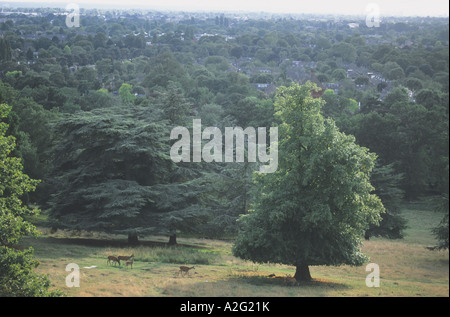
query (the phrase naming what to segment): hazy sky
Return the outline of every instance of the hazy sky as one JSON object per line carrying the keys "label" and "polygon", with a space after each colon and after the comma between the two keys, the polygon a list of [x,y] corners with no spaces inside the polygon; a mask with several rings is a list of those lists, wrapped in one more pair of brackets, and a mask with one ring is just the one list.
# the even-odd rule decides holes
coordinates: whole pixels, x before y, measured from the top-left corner
{"label": "hazy sky", "polygon": [[0,3],[29,2],[34,2],[39,4],[46,3],[75,3],[83,7],[87,4],[91,6],[96,3],[107,5],[114,5],[124,7],[140,7],[145,9],[152,8],[165,8],[174,10],[193,11],[203,10],[224,11],[241,11],[289,13],[322,13],[331,14],[366,15],[366,6],[371,3],[375,3],[379,8],[381,16],[449,16],[449,4],[447,0],[346,0],[294,0],[221,0],[130,0],[8,0],[4,1],[0,0]]}

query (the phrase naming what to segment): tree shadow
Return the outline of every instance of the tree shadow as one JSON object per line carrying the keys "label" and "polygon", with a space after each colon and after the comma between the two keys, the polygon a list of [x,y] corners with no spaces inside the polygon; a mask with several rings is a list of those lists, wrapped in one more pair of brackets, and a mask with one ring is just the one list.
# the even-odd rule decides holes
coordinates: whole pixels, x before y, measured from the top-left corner
{"label": "tree shadow", "polygon": [[114,235],[114,234],[102,236],[95,232],[87,232],[75,230],[58,230],[53,232],[48,228],[41,228],[43,235],[38,238],[44,242],[55,243],[95,247],[102,247],[125,248],[144,246],[145,247],[184,247],[204,249],[208,249],[208,246],[201,246],[193,244],[180,243],[172,244],[167,238],[167,242],[151,240],[144,237],[141,239],[130,242],[127,237],[123,237],[120,235]]}
{"label": "tree shadow", "polygon": [[294,287],[300,287],[319,288],[333,290],[346,290],[351,287],[345,284],[332,281],[321,278],[314,278],[310,281],[301,281],[299,282],[289,276],[277,276],[273,274],[269,275],[246,275],[242,274],[229,278],[232,280],[243,282],[256,286],[271,286]]}
{"label": "tree shadow", "polygon": [[94,247],[104,247],[125,248],[136,247],[140,246],[157,247],[165,247],[169,245],[165,242],[153,241],[140,241],[135,244],[131,244],[125,239],[112,239],[90,238],[61,237],[48,237],[43,237],[39,238],[47,243],[52,244],[52,243],[59,244],[76,245]]}

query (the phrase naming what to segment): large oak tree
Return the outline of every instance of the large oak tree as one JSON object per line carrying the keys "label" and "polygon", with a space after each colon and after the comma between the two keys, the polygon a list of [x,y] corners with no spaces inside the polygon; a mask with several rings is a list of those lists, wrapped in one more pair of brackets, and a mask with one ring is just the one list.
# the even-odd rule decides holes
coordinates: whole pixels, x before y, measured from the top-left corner
{"label": "large oak tree", "polygon": [[320,112],[323,101],[312,97],[311,90],[318,88],[310,84],[302,86],[296,84],[289,87],[283,87],[278,90],[275,104],[279,126],[279,166],[277,172],[270,174],[256,174],[255,180],[258,186],[252,211],[241,218],[242,229],[233,246],[233,254],[239,257],[257,262],[281,263],[296,266],[295,279],[299,281],[310,280],[309,265],[361,265],[369,259],[360,250],[363,237],[370,224],[379,222],[384,208],[379,198],[372,193],[373,188],[369,181],[376,157],[366,149],[357,145],[353,136],[341,133],[331,119],[325,120]]}

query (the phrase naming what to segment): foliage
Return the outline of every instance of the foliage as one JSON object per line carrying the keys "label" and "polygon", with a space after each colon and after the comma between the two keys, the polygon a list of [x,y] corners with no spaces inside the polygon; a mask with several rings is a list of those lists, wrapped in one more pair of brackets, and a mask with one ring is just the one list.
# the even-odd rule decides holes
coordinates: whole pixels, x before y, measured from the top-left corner
{"label": "foliage", "polygon": [[[144,231],[149,230],[141,227],[146,221],[142,220],[151,214],[151,186],[165,182],[172,168],[165,140],[164,122],[157,122],[149,109],[136,107],[124,108],[107,108],[95,110],[91,112],[83,112],[60,121],[55,127],[55,133],[59,138],[53,151],[53,162],[56,187],[51,203],[51,216],[58,221],[59,226],[89,230],[100,229],[111,232]],[[70,139],[72,142],[63,142]]]}
{"label": "foliage", "polygon": [[[35,189],[38,181],[30,179],[27,175],[22,172],[22,167],[19,159],[10,155],[15,145],[13,136],[6,137],[5,134],[8,125],[2,121],[0,124],[0,225],[1,229],[0,236],[0,296],[56,296],[61,294],[57,291],[53,292],[49,290],[50,284],[48,279],[44,276],[35,273],[33,269],[38,266],[38,262],[33,258],[33,251],[31,248],[22,251],[14,248],[25,235],[38,236],[38,232],[34,226],[23,218],[39,213],[37,209],[30,209],[22,203],[21,199],[24,194]],[[0,108],[0,118],[5,118],[11,110],[11,107],[1,103]]]}
{"label": "foliage", "polygon": [[[21,198],[23,194],[34,190],[38,182],[30,179],[27,175],[22,173],[22,166],[19,159],[14,157],[10,157],[10,153],[14,150],[15,144],[13,136],[5,137],[5,133],[8,126],[5,122],[0,122],[0,129],[1,144],[0,151],[1,158],[0,162],[1,174],[1,183],[0,192],[1,196],[0,204],[2,215],[2,230],[0,242],[2,246],[11,246],[17,243],[23,235],[34,234],[38,233],[31,224],[23,220],[23,216],[37,213],[37,210],[31,210],[22,204]],[[6,117],[11,108],[2,103],[0,110],[0,114],[2,118]]]}
{"label": "foliage", "polygon": [[379,236],[392,239],[398,239],[403,238],[407,224],[405,218],[399,214],[399,208],[404,196],[404,192],[399,188],[403,178],[403,174],[395,174],[395,168],[393,163],[385,166],[380,166],[379,164],[374,167],[372,175],[371,182],[375,188],[375,193],[381,200],[385,208],[386,212],[382,214],[382,220],[378,226],[371,225],[365,234],[365,238],[368,239],[373,236]]}
{"label": "foliage", "polygon": [[129,104],[133,102],[135,98],[135,96],[132,92],[133,86],[129,84],[125,83],[123,84],[122,84],[119,90],[119,95],[121,99],[124,104]]}
{"label": "foliage", "polygon": [[[206,236],[235,235],[238,227],[236,220],[240,214],[246,214],[255,196],[251,174],[256,168],[255,164],[172,164],[167,157],[170,143],[167,139],[172,127],[178,125],[189,127],[193,118],[202,118],[202,124],[219,128],[239,126],[268,127],[279,123],[280,117],[274,115],[274,91],[278,87],[311,80],[324,89],[322,115],[333,120],[341,132],[355,136],[357,144],[368,148],[379,157],[370,179],[387,210],[376,233],[389,237],[398,236],[403,225],[390,198],[414,200],[426,195],[446,195],[448,179],[448,132],[448,83],[449,63],[448,18],[389,18],[378,28],[352,28],[338,20],[306,19],[302,16],[246,14],[245,19],[238,15],[212,15],[200,12],[156,14],[133,10],[116,11],[89,9],[83,10],[83,21],[78,28],[66,28],[63,8],[28,8],[37,15],[24,15],[14,8],[8,8],[4,22],[0,22],[0,102],[14,106],[7,119],[9,126],[6,135],[15,137],[17,145],[11,155],[22,159],[25,174],[42,180],[35,193],[24,193],[23,202],[38,203],[44,209],[58,210],[55,225],[74,227],[76,223],[116,232],[142,232],[154,230],[166,234],[189,231]],[[104,226],[96,216],[103,214]]]}
{"label": "foliage", "polygon": [[3,38],[0,38],[0,62],[5,61],[11,60],[11,49],[9,41]]}
{"label": "foliage", "polygon": [[443,212],[444,215],[439,225],[432,229],[432,232],[437,241],[437,245],[429,249],[434,250],[444,250],[449,249],[449,203],[448,194],[446,195],[442,195],[441,200],[438,204],[436,208],[438,212]]}
{"label": "foliage", "polygon": [[277,111],[276,115],[280,119],[279,168],[275,173],[259,175],[255,179],[258,185],[252,212],[242,218],[242,230],[236,240],[233,251],[236,256],[258,262],[274,262],[297,266],[296,278],[309,278],[298,271],[309,265],[338,265],[342,264],[361,265],[368,259],[359,251],[361,239],[371,223],[377,224],[384,209],[379,198],[372,194],[373,188],[369,182],[375,159],[375,155],[356,145],[353,137],[339,132],[332,120],[325,120],[319,112],[323,103],[320,99],[312,99],[310,91],[318,88],[308,84],[304,86],[295,85],[278,90],[275,105]]}

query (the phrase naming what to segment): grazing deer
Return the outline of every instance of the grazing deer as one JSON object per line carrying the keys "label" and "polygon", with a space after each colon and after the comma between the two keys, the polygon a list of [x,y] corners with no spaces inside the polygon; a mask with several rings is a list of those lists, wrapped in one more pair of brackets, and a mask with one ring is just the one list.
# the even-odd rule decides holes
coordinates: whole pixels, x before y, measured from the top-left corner
{"label": "grazing deer", "polygon": [[131,266],[131,270],[134,262],[134,258],[130,261],[126,261],[126,267]]}
{"label": "grazing deer", "polygon": [[120,265],[120,261],[117,257],[113,256],[108,256],[108,260],[107,263],[110,264],[111,264],[111,261],[114,265],[115,262],[119,263],[119,267]]}
{"label": "grazing deer", "polygon": [[182,274],[180,275],[182,275],[187,273],[189,276],[189,271],[192,269],[194,269],[194,266],[190,267],[184,266],[180,266],[180,271],[178,272]]}
{"label": "grazing deer", "polygon": [[128,261],[132,258],[134,258],[134,254],[130,255],[132,256],[118,256],[118,259],[124,261]]}

